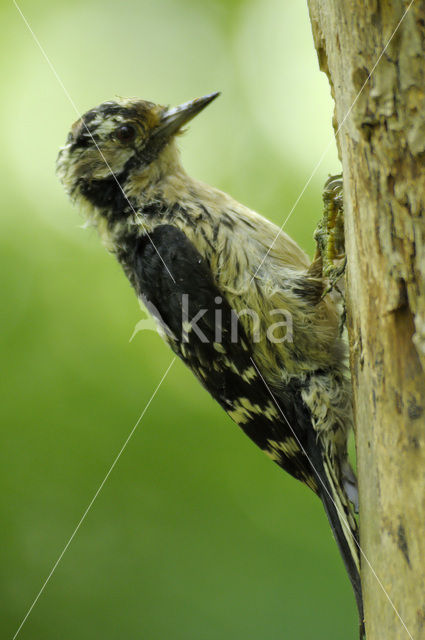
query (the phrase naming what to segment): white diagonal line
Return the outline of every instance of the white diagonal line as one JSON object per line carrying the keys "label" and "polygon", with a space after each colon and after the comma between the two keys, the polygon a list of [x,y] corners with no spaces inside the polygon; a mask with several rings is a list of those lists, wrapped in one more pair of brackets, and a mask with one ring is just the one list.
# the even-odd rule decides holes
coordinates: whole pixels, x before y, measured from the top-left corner
{"label": "white diagonal line", "polygon": [[343,513],[341,512],[317,470],[299,439],[296,433],[283,411],[266,381],[257,366],[252,357],[250,357],[252,363],[265,386],[273,401],[292,433],[298,445],[310,464],[314,472],[333,504],[340,517],[341,521],[344,525],[352,537],[361,554],[374,576],[404,628],[410,639],[414,640],[406,625],[385,588],[353,533]]}
{"label": "white diagonal line", "polygon": [[294,211],[310,183],[317,172],[321,164],[329,149],[333,144],[346,120],[357,102],[366,85],[369,81],[371,77],[392,40],[415,0],[411,0],[391,35],[389,39],[372,68],[368,76],[361,87],[347,112],[338,127],[336,132],[332,137],[330,141],[321,155],[310,176],[306,182],[292,207],[277,233],[268,250],[262,259],[250,281],[250,285],[258,273],[261,267],[268,256],[274,245]]}
{"label": "white diagonal line", "polygon": [[47,585],[59,564],[86,517],[109,477],[111,473],[125,449],[127,445],[145,414],[176,359],[176,357],[174,357],[161,379],[128,436],[105,476],[83,514],[73,532],[56,561],[38,593],[28,610],[12,639],[15,640]]}
{"label": "white diagonal line", "polygon": [[[77,114],[80,120],[82,116],[76,105],[48,56],[34,32],[16,1],[17,0],[13,0],[14,5],[18,11],[51,70],[69,101]],[[132,204],[126,195],[120,183],[115,174],[112,170],[103,153],[99,147],[83,119],[83,124],[108,169],[131,209],[137,220],[143,222],[140,218],[140,213],[136,212]],[[169,275],[175,284],[175,280],[159,252],[145,226],[144,229],[145,232],[154,249],[159,257]]]}

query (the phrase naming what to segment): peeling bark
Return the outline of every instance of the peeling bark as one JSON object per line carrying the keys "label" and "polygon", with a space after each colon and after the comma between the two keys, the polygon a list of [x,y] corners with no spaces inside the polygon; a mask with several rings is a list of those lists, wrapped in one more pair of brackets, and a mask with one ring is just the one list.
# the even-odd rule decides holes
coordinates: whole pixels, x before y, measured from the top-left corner
{"label": "peeling bark", "polygon": [[347,300],[351,366],[354,396],[360,501],[360,525],[361,547],[370,564],[363,558],[362,569],[367,640],[425,639],[425,214],[425,1],[416,0],[408,11],[378,63],[377,62],[409,4],[400,0],[308,0],[314,40],[321,68],[328,76],[335,105],[334,124],[339,152],[343,167],[346,251],[347,255]]}

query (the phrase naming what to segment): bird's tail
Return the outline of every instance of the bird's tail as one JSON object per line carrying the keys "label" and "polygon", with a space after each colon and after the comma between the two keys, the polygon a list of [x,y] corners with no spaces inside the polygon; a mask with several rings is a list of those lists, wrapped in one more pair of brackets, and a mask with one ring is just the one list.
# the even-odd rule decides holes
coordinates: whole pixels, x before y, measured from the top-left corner
{"label": "bird's tail", "polygon": [[340,479],[336,477],[336,467],[325,455],[323,461],[325,476],[319,494],[325,509],[331,527],[342,557],[353,588],[359,614],[360,628],[360,639],[365,638],[362,591],[360,577],[360,555],[358,526],[354,514],[353,508],[346,494]]}

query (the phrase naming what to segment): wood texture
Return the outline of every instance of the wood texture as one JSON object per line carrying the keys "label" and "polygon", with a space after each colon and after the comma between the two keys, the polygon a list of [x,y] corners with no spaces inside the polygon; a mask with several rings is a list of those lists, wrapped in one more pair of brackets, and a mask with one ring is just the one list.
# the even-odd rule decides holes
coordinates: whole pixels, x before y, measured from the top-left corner
{"label": "wood texture", "polygon": [[409,3],[401,0],[308,0],[312,29],[321,69],[328,75],[335,104],[334,124],[344,177],[348,320],[356,421],[360,508],[361,547],[370,564],[363,558],[362,565],[367,640],[425,639],[425,245],[425,1],[416,0],[403,18]]}

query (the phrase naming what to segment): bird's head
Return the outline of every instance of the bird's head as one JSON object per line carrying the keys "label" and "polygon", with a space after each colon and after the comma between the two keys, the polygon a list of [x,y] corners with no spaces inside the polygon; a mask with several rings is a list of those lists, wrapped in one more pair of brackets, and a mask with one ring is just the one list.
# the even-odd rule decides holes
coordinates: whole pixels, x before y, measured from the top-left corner
{"label": "bird's head", "polygon": [[220,94],[217,92],[173,108],[164,107],[150,102],[134,99],[120,99],[103,103],[85,114],[73,124],[65,145],[61,148],[57,160],[57,173],[67,192],[75,200],[84,200],[96,208],[118,207],[125,201],[124,190],[129,179],[146,174],[146,182],[149,183],[149,174],[158,179],[158,172],[167,170],[166,156],[173,157],[169,152],[175,137],[190,120]]}

